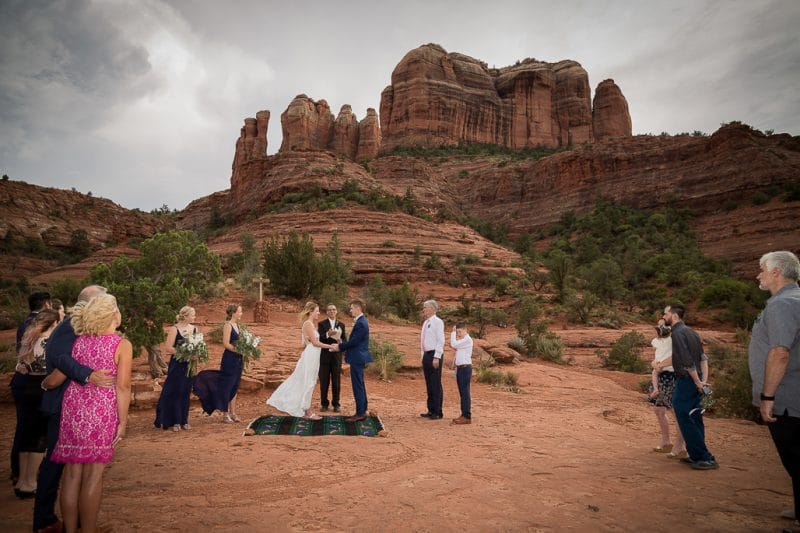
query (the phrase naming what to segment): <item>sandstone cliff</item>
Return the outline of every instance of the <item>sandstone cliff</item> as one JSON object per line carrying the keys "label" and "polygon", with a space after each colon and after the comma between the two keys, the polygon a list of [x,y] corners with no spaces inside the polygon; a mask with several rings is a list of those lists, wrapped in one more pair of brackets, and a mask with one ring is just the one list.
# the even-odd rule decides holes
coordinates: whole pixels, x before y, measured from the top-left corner
{"label": "sandstone cliff", "polygon": [[[568,60],[550,64],[529,58],[513,66],[495,69],[478,60],[462,54],[446,52],[440,45],[428,44],[411,51],[400,62],[392,73],[391,84],[382,92],[380,113],[384,152],[399,146],[432,146],[477,143],[497,144],[516,149],[542,146],[553,147],[581,144],[594,141],[594,123],[588,75],[578,62]],[[607,122],[631,124],[627,105],[606,105],[604,96],[600,101],[604,107],[598,118],[598,129],[606,136]],[[630,125],[627,131],[620,127],[613,130],[614,134],[631,136]],[[617,87],[616,100],[625,100]]]}
{"label": "sandstone cliff", "polygon": [[[107,199],[90,196],[77,192],[28,184],[20,181],[6,180],[0,182],[0,237],[8,246],[4,259],[0,264],[0,278],[6,279],[29,278],[57,268],[57,261],[47,258],[46,250],[64,251],[77,244],[93,250],[95,254],[103,254],[104,250],[111,249],[131,238],[145,238],[170,227],[171,222],[161,217],[122,207]],[[75,230],[85,230],[85,242],[73,243]],[[17,243],[25,243],[21,249]],[[39,254],[30,252],[39,249]]]}

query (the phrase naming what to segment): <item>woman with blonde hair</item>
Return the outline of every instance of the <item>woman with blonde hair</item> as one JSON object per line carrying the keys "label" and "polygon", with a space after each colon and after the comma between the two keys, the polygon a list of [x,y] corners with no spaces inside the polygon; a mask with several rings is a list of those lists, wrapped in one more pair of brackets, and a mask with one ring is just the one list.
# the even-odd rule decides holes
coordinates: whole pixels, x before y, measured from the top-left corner
{"label": "woman with blonde hair", "polygon": [[59,313],[54,310],[46,309],[37,313],[23,334],[18,355],[16,371],[26,376],[25,385],[19,398],[15,397],[15,401],[19,399],[18,412],[21,416],[17,421],[20,432],[20,476],[14,488],[16,496],[21,499],[31,498],[35,496],[37,481],[37,471],[46,450],[47,418],[40,410],[43,393],[41,386],[46,374],[45,351],[47,340],[59,321]]}
{"label": "woman with blonde hair", "polygon": [[188,376],[189,361],[178,361],[174,356],[177,347],[185,342],[186,338],[196,333],[196,329],[192,324],[196,316],[194,308],[184,305],[176,316],[176,323],[168,332],[164,347],[163,352],[173,356],[170,360],[167,373],[156,409],[155,427],[160,427],[166,430],[170,428],[174,431],[189,430],[188,418],[192,385],[195,376]]}
{"label": "woman with blonde hair", "polygon": [[[61,504],[64,527],[68,533],[76,531],[79,515],[82,532],[95,532],[102,493],[102,477],[105,465],[112,460],[115,447],[125,435],[130,397],[132,347],[129,341],[115,333],[121,322],[121,316],[115,298],[108,294],[101,294],[85,302],[78,302],[71,310],[71,323],[77,335],[71,355],[79,363],[94,369],[105,369],[108,374],[117,376],[115,388],[101,388],[90,383],[82,386],[70,381],[64,394],[58,441],[49,460],[66,464],[61,487]],[[59,386],[67,377],[57,369],[45,379],[43,386],[49,389]]]}
{"label": "woman with blonde hair", "polygon": [[226,309],[226,321],[224,325],[222,338],[224,350],[219,370],[204,370],[197,375],[193,385],[193,390],[200,400],[204,412],[210,415],[217,410],[224,413],[223,422],[228,423],[240,422],[241,420],[236,413],[236,397],[243,370],[243,359],[234,346],[239,336],[239,322],[242,316],[242,307],[237,304],[229,304]]}
{"label": "woman with blonde hair", "polygon": [[319,370],[321,349],[329,346],[320,342],[317,327],[317,320],[319,316],[319,306],[314,302],[307,302],[300,314],[301,332],[301,337],[304,347],[296,366],[291,375],[275,390],[266,403],[293,416],[306,418],[312,420],[321,420],[320,416],[311,412],[310,408],[313,392],[316,386]]}

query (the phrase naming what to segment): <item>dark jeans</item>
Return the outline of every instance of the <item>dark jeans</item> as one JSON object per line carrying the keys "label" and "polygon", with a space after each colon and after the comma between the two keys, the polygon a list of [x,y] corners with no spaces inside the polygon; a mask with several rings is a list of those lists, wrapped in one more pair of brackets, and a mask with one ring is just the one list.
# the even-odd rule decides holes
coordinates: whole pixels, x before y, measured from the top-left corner
{"label": "dark jeans", "polygon": [[792,483],[794,502],[794,511],[796,517],[800,517],[800,418],[789,416],[785,414],[781,416],[776,416],[776,422],[768,424],[769,429],[783,465],[790,476]]}
{"label": "dark jeans", "polygon": [[341,353],[331,352],[328,350],[321,350],[319,374],[321,403],[322,407],[329,407],[328,395],[329,385],[331,386],[331,396],[332,404],[335,408],[340,406],[340,394],[341,372],[342,363],[341,358]]}
{"label": "dark jeans", "polygon": [[691,377],[683,376],[676,379],[672,402],[673,411],[686,445],[689,456],[693,461],[709,461],[714,460],[714,456],[708,450],[705,443],[705,434],[701,403],[702,395],[697,389]]}
{"label": "dark jeans", "polygon": [[60,414],[48,415],[47,451],[39,471],[33,511],[33,531],[41,529],[55,523],[58,519],[55,513],[55,508],[61,476],[64,468],[64,464],[50,461],[50,457],[58,439],[60,422]]}
{"label": "dark jeans", "polygon": [[460,397],[461,416],[468,419],[471,419],[471,404],[470,387],[472,372],[472,366],[457,368],[456,371],[456,379],[459,391]]}
{"label": "dark jeans", "polygon": [[442,371],[442,362],[440,359],[438,368],[433,368],[434,351],[428,351],[423,353],[422,365],[426,383],[427,395],[427,407],[429,413],[441,416],[443,415],[442,407],[443,401],[443,390],[441,381]]}

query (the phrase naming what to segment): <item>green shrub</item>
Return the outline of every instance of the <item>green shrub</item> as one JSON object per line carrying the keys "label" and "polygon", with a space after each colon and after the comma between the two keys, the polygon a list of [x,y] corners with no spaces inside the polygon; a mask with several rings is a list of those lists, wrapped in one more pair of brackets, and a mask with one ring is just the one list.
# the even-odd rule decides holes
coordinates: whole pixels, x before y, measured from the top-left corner
{"label": "green shrub", "polygon": [[369,315],[379,318],[392,314],[405,320],[413,321],[417,319],[421,310],[421,304],[417,289],[411,287],[406,280],[400,287],[392,288],[384,283],[380,275],[376,275],[362,291],[362,295]]}
{"label": "green shrub", "polygon": [[625,372],[640,373],[645,371],[649,368],[647,362],[641,359],[641,348],[647,344],[645,338],[641,333],[634,331],[629,331],[623,335],[612,344],[611,348],[607,354],[603,353],[602,350],[598,350],[598,355],[601,359],[604,367]]}
{"label": "green shrub", "polygon": [[534,355],[537,357],[551,362],[564,363],[563,356],[564,345],[560,337],[555,333],[551,331],[547,331],[536,339],[534,350]]}
{"label": "green shrub", "polygon": [[770,199],[768,195],[763,192],[759,191],[759,192],[754,193],[751,199],[753,205],[762,205],[768,203]]}
{"label": "green shrub", "polygon": [[50,284],[49,291],[52,298],[59,299],[65,307],[69,307],[76,303],[80,291],[89,283],[87,279],[78,280],[70,278],[62,278]]}
{"label": "green shrub", "polygon": [[509,290],[512,285],[512,280],[507,277],[500,277],[495,280],[494,285],[494,292],[496,296],[500,297],[508,294]]}
{"label": "green shrub", "polygon": [[386,341],[382,342],[379,338],[374,337],[369,340],[369,349],[374,361],[367,366],[368,370],[381,379],[388,382],[403,365],[403,355],[393,343]]}
{"label": "green shrub", "polygon": [[526,354],[527,350],[524,339],[518,336],[514,336],[507,342],[507,346],[521,354]]}
{"label": "green shrub", "polygon": [[698,307],[702,309],[707,308],[718,309],[722,311],[719,318],[742,328],[750,327],[766,301],[767,293],[759,290],[754,283],[741,281],[727,277],[722,277],[712,281],[705,287],[700,295]]}
{"label": "green shrub", "polygon": [[486,358],[482,358],[478,363],[476,370],[476,381],[480,383],[486,383],[493,386],[506,388],[512,391],[517,392],[518,375],[512,372],[505,372],[492,369],[492,367],[495,363],[494,359],[490,356]]}
{"label": "green shrub", "polygon": [[740,348],[726,349],[712,344],[709,348],[709,363],[712,382],[713,396],[715,400],[713,408],[714,412],[727,417],[736,417],[756,421],[760,421],[760,415],[758,411],[752,404],[752,383],[746,350]]}
{"label": "green shrub", "polygon": [[430,256],[424,261],[423,266],[427,270],[442,270],[442,264],[439,255],[434,252],[431,252]]}
{"label": "green shrub", "polygon": [[574,323],[588,324],[594,310],[599,305],[599,299],[591,292],[585,292],[579,296],[573,292],[567,296],[565,304],[567,312],[566,317],[569,322]]}

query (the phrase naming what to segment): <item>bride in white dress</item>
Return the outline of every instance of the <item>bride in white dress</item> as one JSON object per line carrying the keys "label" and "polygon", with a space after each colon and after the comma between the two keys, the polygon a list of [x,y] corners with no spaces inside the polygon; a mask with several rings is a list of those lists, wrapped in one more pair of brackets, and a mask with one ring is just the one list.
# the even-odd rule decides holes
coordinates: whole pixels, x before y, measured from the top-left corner
{"label": "bride in white dress", "polygon": [[320,420],[322,417],[310,411],[312,396],[317,383],[320,363],[320,349],[328,346],[319,342],[319,336],[316,325],[319,314],[319,306],[313,302],[308,302],[300,316],[302,327],[302,339],[305,347],[292,374],[279,386],[265,403],[293,416],[306,418],[312,420]]}

